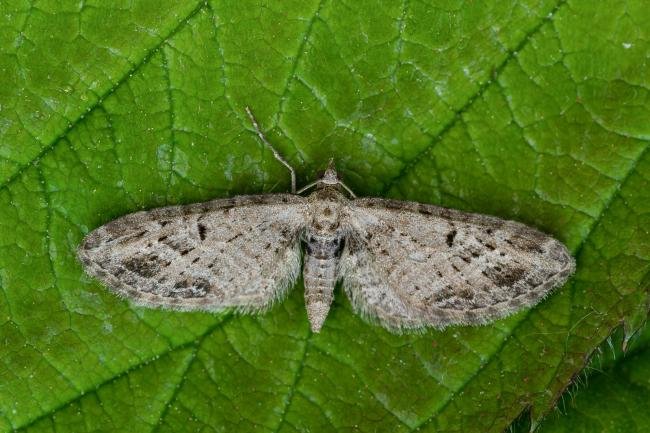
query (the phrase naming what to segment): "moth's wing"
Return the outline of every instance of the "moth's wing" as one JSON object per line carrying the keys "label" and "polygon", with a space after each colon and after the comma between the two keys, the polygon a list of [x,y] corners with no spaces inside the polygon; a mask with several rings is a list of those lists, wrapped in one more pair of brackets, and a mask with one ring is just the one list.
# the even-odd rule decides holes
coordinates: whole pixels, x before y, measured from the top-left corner
{"label": "moth's wing", "polygon": [[307,219],[307,208],[304,197],[286,194],[270,194],[255,196],[242,196],[189,205],[160,208],[127,215],[98,228],[87,236],[78,250],[78,255],[88,273],[102,280],[109,288],[141,305],[155,307],[159,306],[187,310],[216,310],[227,307],[235,307],[242,311],[257,311],[265,309],[285,294],[300,272],[300,236]]}
{"label": "moth's wing", "polygon": [[371,198],[355,200],[350,203],[345,223],[349,232],[340,262],[339,276],[343,279],[343,285],[355,308],[364,316],[394,331],[431,326],[441,328],[454,324],[480,324],[509,314],[523,307],[535,304],[553,289],[565,282],[575,269],[574,260],[562,243],[539,231],[519,223],[483,215],[467,213],[418,203]]}

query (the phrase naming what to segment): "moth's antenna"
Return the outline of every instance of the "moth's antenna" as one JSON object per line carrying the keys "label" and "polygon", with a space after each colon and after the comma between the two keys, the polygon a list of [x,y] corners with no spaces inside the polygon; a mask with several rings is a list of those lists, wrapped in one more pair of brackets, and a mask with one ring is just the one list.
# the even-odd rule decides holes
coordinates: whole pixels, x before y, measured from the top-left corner
{"label": "moth's antenna", "polygon": [[321,183],[320,180],[316,180],[318,181],[314,181],[305,186],[298,191],[297,190],[297,194],[301,194],[307,190]]}
{"label": "moth's antenna", "polygon": [[251,121],[257,134],[263,143],[270,148],[275,158],[286,167],[289,169],[291,177],[291,193],[296,195],[296,178],[295,171],[291,165],[287,162],[271,144],[265,137],[260,128],[258,123],[255,118],[248,106],[245,106],[245,110]]}
{"label": "moth's antenna", "polygon": [[[307,190],[319,184],[323,183],[322,180],[317,180],[305,186],[298,191],[297,190],[297,194],[301,194]],[[346,185],[341,181],[339,179],[336,184],[339,185],[345,189],[345,191],[347,191],[351,198],[356,199],[357,197],[355,193]]]}
{"label": "moth's antenna", "polygon": [[298,190],[296,194],[301,194],[307,190],[320,184],[323,184],[331,186],[339,185],[341,187],[349,194],[351,198],[356,199],[357,197],[351,189],[345,184],[341,180],[338,176],[335,169],[334,159],[332,157],[329,162],[328,167],[322,177]]}
{"label": "moth's antenna", "polygon": [[357,197],[355,193],[345,184],[341,181],[339,181],[339,184],[347,191],[351,198],[356,199]]}

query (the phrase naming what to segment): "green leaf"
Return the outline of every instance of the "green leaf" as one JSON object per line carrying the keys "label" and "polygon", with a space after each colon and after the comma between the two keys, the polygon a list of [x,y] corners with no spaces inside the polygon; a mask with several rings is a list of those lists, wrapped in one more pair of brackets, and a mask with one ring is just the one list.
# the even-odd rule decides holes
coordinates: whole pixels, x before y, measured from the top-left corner
{"label": "green leaf", "polygon": [[[650,43],[650,11],[644,1],[432,1],[378,2],[294,1],[272,2],[68,2],[7,0],[0,7],[0,431],[394,431],[499,432],[527,409],[535,422],[547,414],[597,346],[622,322],[629,336],[647,318],[650,265],[650,80],[646,66]],[[306,184],[333,156],[344,179],[358,195],[390,196],[516,219],[551,233],[567,244],[578,260],[576,276],[537,307],[484,327],[462,327],[398,337],[358,319],[340,290],[321,334],[310,334],[298,283],[288,300],[261,317],[135,309],[83,274],[74,252],[85,233],[132,210],[251,193],[287,191],[289,174],[257,140],[243,110],[249,105],[271,139],[298,171],[299,183]]]}
{"label": "green leaf", "polygon": [[[605,433],[613,432],[640,433],[650,430],[650,371],[650,347],[648,343],[650,332],[646,332],[645,340],[640,347],[628,354],[619,354],[614,359],[607,357],[603,360],[600,355],[590,363],[591,372],[581,386],[567,398],[562,415],[551,416],[542,426],[539,433],[592,433],[596,432]],[[605,347],[605,353],[610,352]]]}

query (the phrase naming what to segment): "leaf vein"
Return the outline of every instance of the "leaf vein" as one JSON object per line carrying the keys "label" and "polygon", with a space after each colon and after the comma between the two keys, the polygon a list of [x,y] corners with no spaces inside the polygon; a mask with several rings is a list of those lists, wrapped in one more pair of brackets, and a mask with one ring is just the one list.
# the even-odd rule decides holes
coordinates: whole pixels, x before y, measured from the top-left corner
{"label": "leaf vein", "polygon": [[387,194],[391,189],[413,169],[421,159],[429,153],[440,141],[462,118],[463,114],[471,108],[476,100],[480,98],[499,76],[506,67],[528,43],[535,34],[537,34],[546,23],[552,21],[552,19],[561,7],[566,4],[566,0],[560,0],[555,6],[550,13],[541,19],[539,23],[528,32],[524,36],[514,49],[510,50],[504,58],[494,70],[491,79],[487,80],[481,84],[475,93],[469,97],[465,103],[459,109],[455,110],[454,116],[445,124],[441,127],[439,132],[434,134],[434,139],[405,164],[398,174],[386,184],[382,194]]}
{"label": "leaf vein", "polygon": [[[47,418],[75,403],[81,400],[87,392],[96,391],[111,384],[135,371],[139,370],[160,359],[178,351],[197,345],[197,338],[162,351],[155,355],[137,363],[110,377],[106,380],[92,387],[82,391],[77,395],[63,402],[46,412],[18,426],[13,429],[27,429],[43,419]],[[210,327],[206,329],[204,333],[198,336],[198,340],[202,341],[234,317],[232,314],[222,318]]]}
{"label": "leaf vein", "polygon": [[85,112],[69,123],[63,131],[41,149],[32,159],[18,167],[15,172],[0,184],[0,190],[5,189],[19,178],[23,174],[25,170],[37,163],[53,150],[73,129],[83,121],[88,113],[94,110],[99,106],[120,87],[129,80],[131,76],[149,62],[152,58],[170,38],[174,37],[186,24],[202,10],[205,5],[205,2],[200,2],[186,17],[180,20],[179,24],[175,27],[153,47],[146,52],[144,56],[136,63],[119,79],[92,104],[88,106]]}

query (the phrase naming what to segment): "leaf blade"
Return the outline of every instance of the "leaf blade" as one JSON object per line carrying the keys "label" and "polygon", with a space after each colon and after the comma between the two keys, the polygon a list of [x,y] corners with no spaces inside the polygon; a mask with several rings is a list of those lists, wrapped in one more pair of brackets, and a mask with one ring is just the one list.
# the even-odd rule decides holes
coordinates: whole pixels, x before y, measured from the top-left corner
{"label": "leaf blade", "polygon": [[[643,54],[644,31],[628,20],[600,35],[586,24],[622,7],[613,2],[601,11],[571,2],[530,4],[528,8],[493,2],[467,6],[419,3],[376,5],[315,2],[243,8],[224,2],[197,5],[189,18],[161,26],[159,33],[178,25],[149,52],[134,40],[133,49],[147,58],[94,106],[83,103],[83,90],[72,92],[78,103],[70,113],[93,109],[65,130],[43,126],[43,134],[58,133],[56,142],[43,153],[23,136],[22,170],[7,164],[10,175],[0,191],[0,288],[0,327],[12,350],[0,363],[0,426],[3,431],[21,427],[45,431],[77,409],[106,423],[100,403],[116,404],[124,397],[111,383],[158,356],[183,359],[166,368],[176,372],[166,383],[162,372],[149,373],[158,387],[176,389],[163,400],[153,398],[155,387],[143,398],[157,401],[158,430],[178,430],[192,426],[209,428],[231,423],[245,430],[380,430],[500,431],[531,404],[535,420],[547,411],[594,348],[621,319],[633,330],[646,317],[648,252],[646,195],[649,169],[644,84],[634,60]],[[359,321],[340,294],[322,335],[309,336],[298,287],[290,299],[262,318],[226,318],[131,308],[82,275],[73,253],[84,232],[136,209],[245,193],[286,189],[286,172],[253,136],[242,109],[251,104],[271,138],[307,181],[333,154],[342,174],[358,193],[391,195],[518,219],[558,235],[578,254],[579,270],[575,280],[538,307],[485,328],[459,328],[417,336],[395,337]],[[609,37],[625,56],[618,71],[609,61],[619,55],[603,42]],[[96,387],[105,391],[100,402],[82,396]],[[628,29],[639,35],[634,49],[625,48]],[[2,109],[17,96],[0,98]],[[247,407],[254,402],[264,409],[258,412]],[[247,406],[240,417],[233,411]]]}

